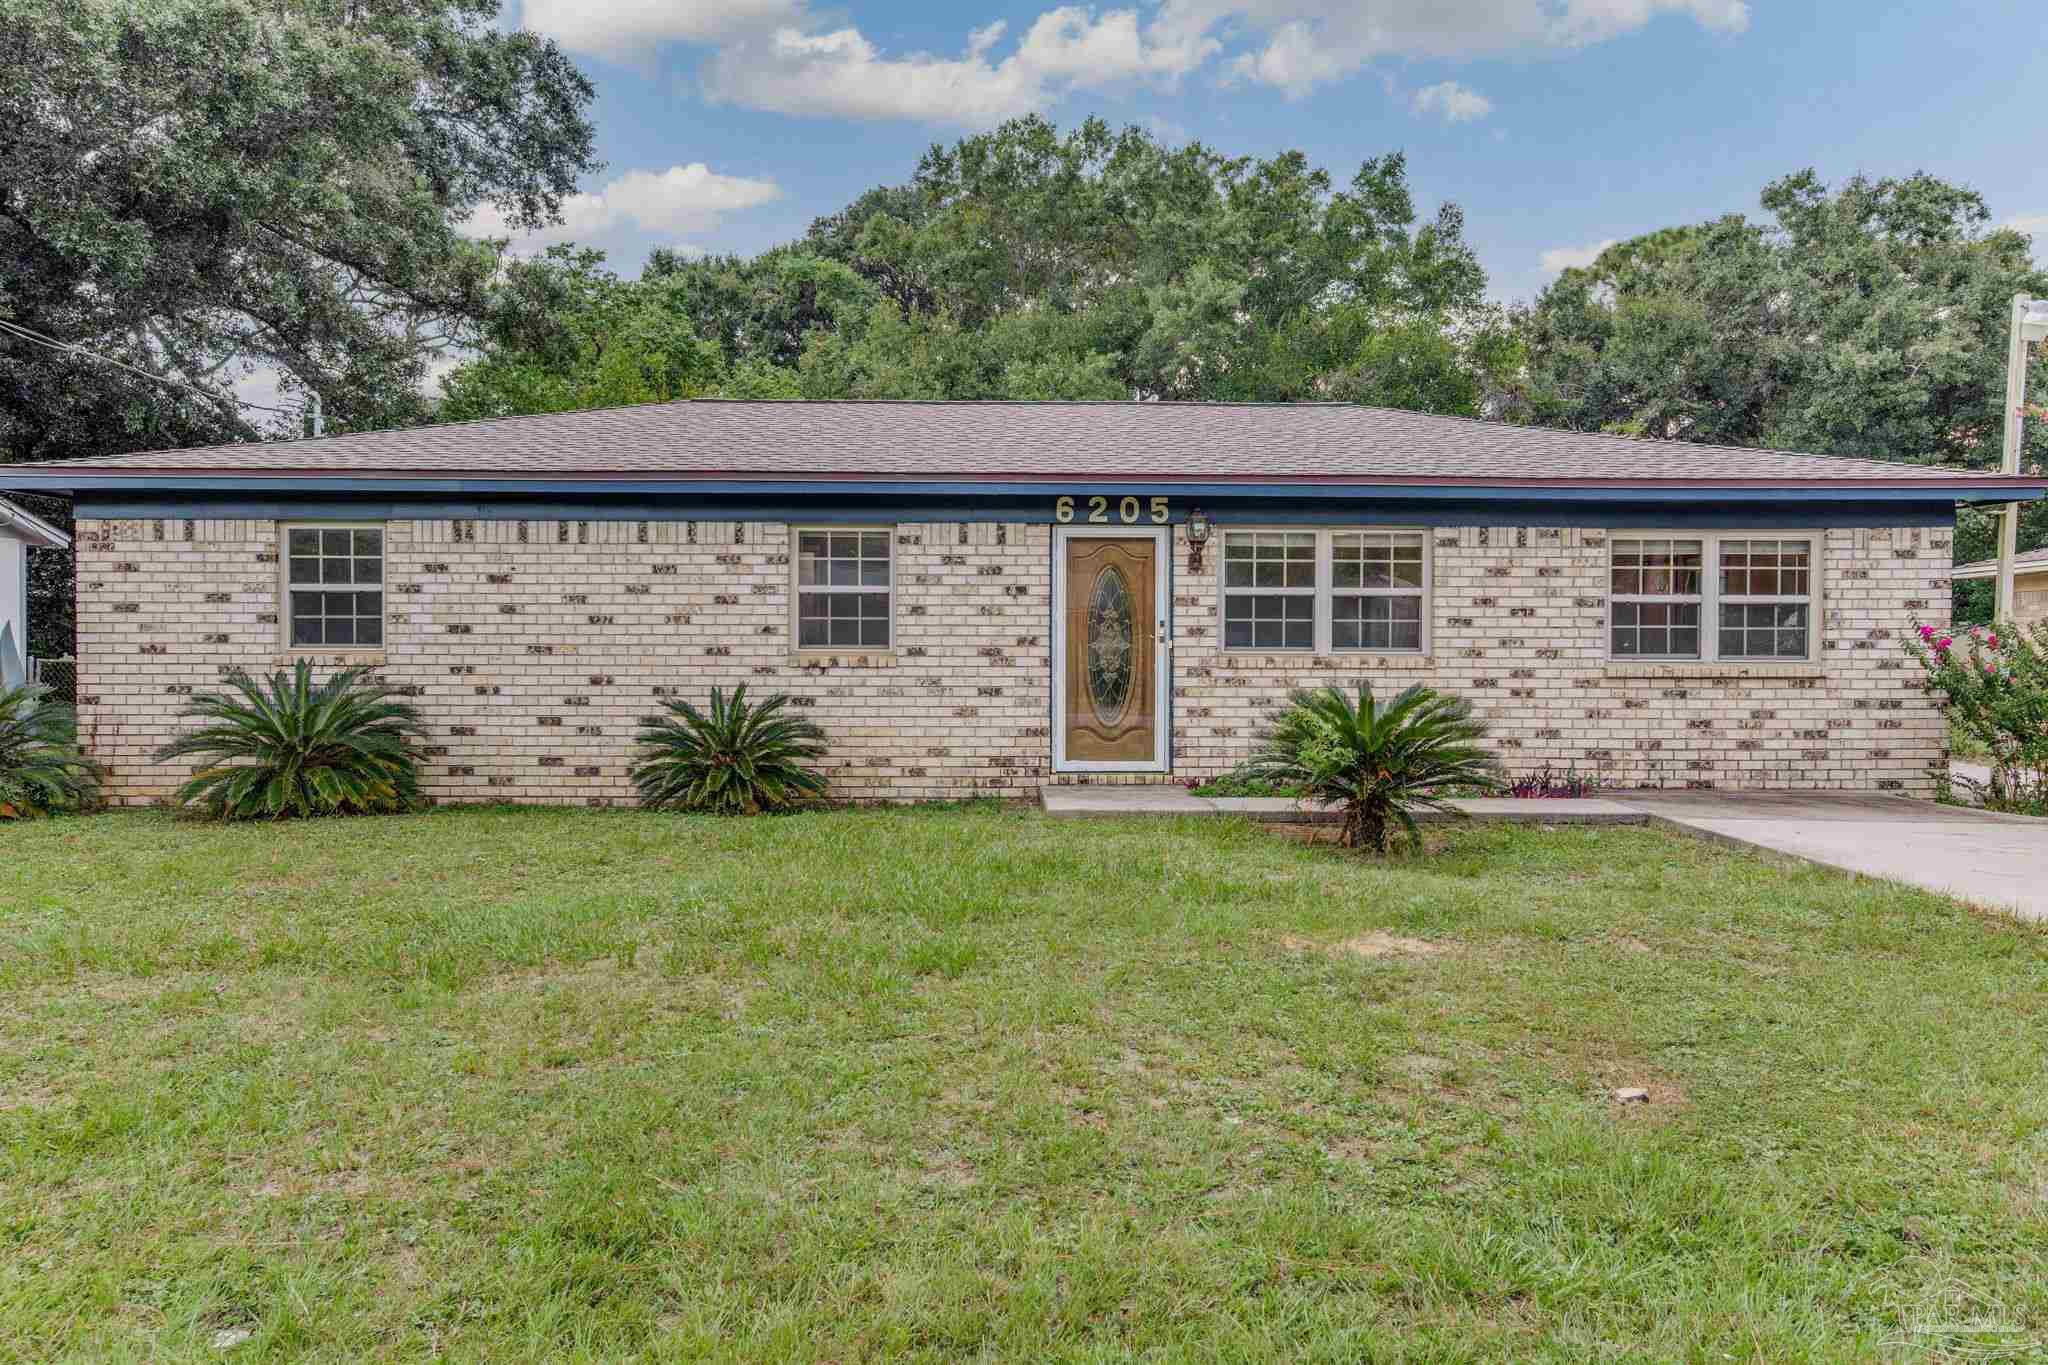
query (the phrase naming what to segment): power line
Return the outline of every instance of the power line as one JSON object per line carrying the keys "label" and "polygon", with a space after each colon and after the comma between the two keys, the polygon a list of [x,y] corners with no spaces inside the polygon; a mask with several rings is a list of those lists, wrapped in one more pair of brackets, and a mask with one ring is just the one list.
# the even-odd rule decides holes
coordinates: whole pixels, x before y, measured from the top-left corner
{"label": "power line", "polygon": [[304,409],[286,409],[251,402],[172,377],[155,374],[124,362],[48,336],[5,319],[0,319],[0,334],[10,334],[32,343],[110,365],[149,381],[184,389],[203,397],[231,402],[239,407],[289,416],[302,416]]}

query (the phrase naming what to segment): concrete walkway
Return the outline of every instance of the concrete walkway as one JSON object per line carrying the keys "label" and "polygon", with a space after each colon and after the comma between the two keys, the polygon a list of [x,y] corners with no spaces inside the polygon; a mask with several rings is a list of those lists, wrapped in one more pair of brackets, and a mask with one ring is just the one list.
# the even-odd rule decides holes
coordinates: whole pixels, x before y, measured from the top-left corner
{"label": "concrete walkway", "polygon": [[[1453,803],[1475,818],[1546,824],[1658,824],[1740,848],[1785,856],[1846,872],[1902,882],[2035,921],[2048,921],[2048,821],[1885,795],[1841,792],[1742,792],[1673,790],[1615,792],[1601,799],[1472,800]],[[1134,815],[1238,815],[1269,822],[1333,821],[1331,810],[1305,810],[1293,799],[1198,798],[1179,786],[1046,787],[1041,794],[1046,811],[1060,817],[1107,817]]]}
{"label": "concrete walkway", "polygon": [[1886,795],[1839,792],[1642,791],[1619,794],[1617,798],[1673,827],[1740,847],[1784,855],[1843,871],[1906,883],[2030,920],[2048,922],[2048,819],[2001,814]]}

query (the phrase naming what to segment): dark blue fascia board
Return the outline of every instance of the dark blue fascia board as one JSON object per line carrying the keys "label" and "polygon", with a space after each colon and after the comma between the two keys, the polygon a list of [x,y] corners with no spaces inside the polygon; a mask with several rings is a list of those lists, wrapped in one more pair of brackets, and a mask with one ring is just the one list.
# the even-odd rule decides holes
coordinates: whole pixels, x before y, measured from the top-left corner
{"label": "dark blue fascia board", "polygon": [[[256,519],[355,520],[431,519],[628,521],[657,519],[722,520],[847,524],[900,521],[1049,523],[1054,520],[1052,499],[1043,495],[912,499],[899,496],[782,498],[726,497],[620,497],[608,499],[508,496],[477,499],[319,496],[290,499],[196,494],[127,497],[81,493],[73,506],[78,517],[118,519]],[[1169,521],[1178,524],[1198,505],[1219,525],[1354,524],[1377,525],[1559,525],[1656,528],[1717,527],[1786,528],[1891,525],[1951,525],[1955,506],[1951,501],[1730,501],[1695,499],[1687,503],[1535,500],[1368,499],[1324,496],[1282,499],[1169,497]],[[1088,525],[1083,502],[1073,524]],[[1142,511],[1136,526],[1153,525]]]}
{"label": "dark blue fascia board", "polygon": [[2019,488],[1986,488],[1973,482],[1937,483],[1901,480],[1901,487],[1722,487],[1639,485],[1538,487],[1294,482],[1266,484],[1181,482],[1065,484],[955,480],[826,480],[804,481],[750,480],[432,479],[368,479],[341,475],[292,478],[208,476],[122,477],[82,473],[10,472],[0,466],[0,489],[88,496],[139,502],[174,494],[226,494],[241,499],[303,500],[318,494],[395,499],[512,497],[589,500],[656,497],[688,503],[710,498],[804,499],[821,498],[887,498],[901,503],[956,499],[1029,498],[1048,506],[1060,495],[1217,500],[1371,500],[1489,502],[1657,503],[1738,502],[2027,502],[2048,496],[2048,483]]}

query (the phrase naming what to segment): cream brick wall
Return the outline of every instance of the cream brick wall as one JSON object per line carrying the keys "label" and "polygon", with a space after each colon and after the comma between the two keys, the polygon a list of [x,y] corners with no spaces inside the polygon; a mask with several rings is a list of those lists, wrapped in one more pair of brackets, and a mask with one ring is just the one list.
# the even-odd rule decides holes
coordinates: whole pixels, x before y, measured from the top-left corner
{"label": "cream brick wall", "polygon": [[1219,651],[1214,546],[1201,573],[1189,572],[1184,527],[1176,531],[1176,769],[1209,774],[1238,760],[1289,686],[1371,681],[1382,696],[1417,681],[1467,697],[1491,726],[1493,743],[1511,771],[1577,768],[1615,786],[1711,785],[1740,788],[1873,788],[1931,795],[1933,765],[1946,760],[1945,719],[1916,684],[1920,674],[1899,643],[1916,622],[1948,622],[1950,530],[1915,528],[1840,529],[1826,532],[1821,574],[1823,649],[1817,665],[1618,665],[1605,662],[1606,530],[1545,527],[1462,527],[1432,529],[1432,637],[1429,657],[1389,655],[1304,659]]}
{"label": "cream brick wall", "polygon": [[[604,802],[628,799],[633,730],[666,691],[702,699],[714,684],[791,692],[832,737],[828,772],[840,797],[913,799],[1028,794],[1052,778],[1049,771],[1049,526],[987,523],[897,526],[897,650],[818,657],[791,650],[789,529],[779,522],[398,520],[387,525],[387,645],[372,658],[415,695],[433,732],[425,785],[441,801]],[[1175,529],[1175,778],[1216,774],[1245,756],[1267,714],[1291,684],[1427,681],[1475,700],[1511,769],[1576,766],[1618,784],[1930,789],[1946,736],[1896,638],[1918,620],[1946,621],[1949,531],[1877,528],[1828,532],[1824,562],[1825,656],[1820,666],[1620,670],[1603,662],[1605,531],[1470,526],[1433,531],[1433,648],[1429,658],[1298,659],[1217,651],[1214,553],[1194,572],[1183,528]],[[277,523],[257,520],[82,521],[78,525],[81,733],[111,772],[110,795],[131,804],[161,797],[185,771],[148,758],[179,727],[178,707],[234,666],[263,670],[281,665]]]}
{"label": "cream brick wall", "polygon": [[[390,680],[414,689],[433,734],[424,785],[436,799],[567,803],[628,799],[633,732],[666,689],[702,702],[713,685],[789,692],[832,736],[826,769],[841,797],[935,798],[1035,790],[1048,767],[1046,700],[1049,527],[903,524],[897,527],[897,651],[800,656],[791,651],[790,532],[780,523],[693,522],[393,521],[386,527],[387,643],[374,657]],[[81,733],[112,773],[109,793],[122,802],[150,801],[173,788],[185,769],[151,764],[148,755],[178,729],[176,713],[191,690],[212,688],[231,665],[264,670],[289,662],[280,642],[276,522],[204,521],[80,522],[78,543]]]}

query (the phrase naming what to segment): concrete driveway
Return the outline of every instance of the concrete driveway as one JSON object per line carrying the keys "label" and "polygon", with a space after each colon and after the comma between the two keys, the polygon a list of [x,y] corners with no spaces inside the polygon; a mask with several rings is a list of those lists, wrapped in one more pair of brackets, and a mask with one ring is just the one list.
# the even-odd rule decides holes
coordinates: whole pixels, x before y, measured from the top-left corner
{"label": "concrete driveway", "polygon": [[2035,921],[2048,921],[2048,819],[1999,814],[1876,794],[1812,792],[1632,791],[1603,793],[1609,799],[1649,813],[1655,820],[1733,845],[1791,856],[1850,872],[1904,882]]}

